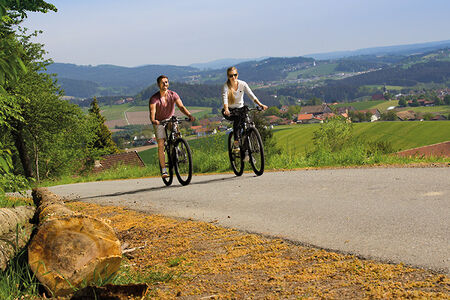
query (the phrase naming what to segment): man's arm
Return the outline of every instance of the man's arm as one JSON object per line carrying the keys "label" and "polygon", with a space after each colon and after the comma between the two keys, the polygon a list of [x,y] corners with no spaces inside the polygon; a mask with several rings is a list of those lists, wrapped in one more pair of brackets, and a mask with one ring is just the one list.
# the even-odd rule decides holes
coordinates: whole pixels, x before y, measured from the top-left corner
{"label": "man's arm", "polygon": [[194,121],[195,119],[195,118],[188,110],[183,104],[180,98],[178,98],[175,102],[177,106],[180,110],[183,113],[187,116],[189,117],[190,121]]}
{"label": "man's arm", "polygon": [[150,117],[151,123],[155,125],[159,125],[160,124],[158,120],[155,119],[156,111],[156,103],[152,104],[149,104]]}

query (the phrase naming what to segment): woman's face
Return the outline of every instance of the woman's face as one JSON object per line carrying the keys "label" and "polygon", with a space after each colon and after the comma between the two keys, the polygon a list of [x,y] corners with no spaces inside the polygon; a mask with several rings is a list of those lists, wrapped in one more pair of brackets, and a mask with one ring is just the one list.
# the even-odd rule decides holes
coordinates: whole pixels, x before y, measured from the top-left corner
{"label": "woman's face", "polygon": [[237,80],[238,76],[238,73],[236,69],[233,69],[235,70],[231,70],[228,74],[228,77],[231,82],[232,80],[232,82]]}

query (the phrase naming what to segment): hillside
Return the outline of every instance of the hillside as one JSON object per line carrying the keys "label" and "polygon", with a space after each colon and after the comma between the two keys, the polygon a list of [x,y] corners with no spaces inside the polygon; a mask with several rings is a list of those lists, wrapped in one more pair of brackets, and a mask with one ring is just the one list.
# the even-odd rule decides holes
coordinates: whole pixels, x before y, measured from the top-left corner
{"label": "hillside", "polygon": [[[353,131],[355,136],[373,141],[387,141],[391,143],[394,149],[398,151],[433,144],[450,140],[450,122],[446,121],[424,121],[422,122],[385,122],[363,123],[353,123]],[[317,124],[309,124],[311,125],[291,126],[278,126],[274,131],[274,136],[283,151],[287,151],[305,153],[307,149],[311,149],[313,146],[312,142],[313,132],[321,125]]]}
{"label": "hillside", "polygon": [[[264,93],[287,97],[300,98],[320,97],[328,102],[335,101],[348,101],[360,97],[368,95],[368,91],[360,88],[366,85],[386,84],[399,86],[410,89],[418,84],[441,83],[446,85],[449,81],[449,71],[450,59],[449,40],[438,43],[434,43],[386,48],[376,48],[371,51],[355,52],[353,56],[349,57],[319,60],[309,57],[273,57],[257,60],[241,62],[237,65],[242,79],[247,81],[251,84],[269,87]],[[82,98],[95,96],[110,96],[114,95],[131,96],[138,94],[154,83],[155,78],[161,74],[166,74],[172,82],[220,85],[226,80],[225,67],[214,70],[201,70],[193,67],[162,65],[150,65],[131,68],[110,65],[88,66],[82,66],[54,63],[48,67],[47,73],[56,73],[62,88],[66,91],[66,95]],[[195,98],[210,98],[206,95],[197,94]]]}

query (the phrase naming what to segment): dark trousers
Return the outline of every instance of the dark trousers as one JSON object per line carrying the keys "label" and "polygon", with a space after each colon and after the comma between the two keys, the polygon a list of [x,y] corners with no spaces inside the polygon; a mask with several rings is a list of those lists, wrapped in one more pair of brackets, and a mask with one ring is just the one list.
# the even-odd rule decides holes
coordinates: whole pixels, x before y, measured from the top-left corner
{"label": "dark trousers", "polygon": [[234,139],[235,141],[239,139],[239,130],[241,119],[241,117],[239,113],[239,109],[238,108],[236,109],[231,109],[230,111],[230,115],[228,116],[224,114],[224,109],[222,109],[222,114],[224,118],[230,121],[233,121],[233,131]]}

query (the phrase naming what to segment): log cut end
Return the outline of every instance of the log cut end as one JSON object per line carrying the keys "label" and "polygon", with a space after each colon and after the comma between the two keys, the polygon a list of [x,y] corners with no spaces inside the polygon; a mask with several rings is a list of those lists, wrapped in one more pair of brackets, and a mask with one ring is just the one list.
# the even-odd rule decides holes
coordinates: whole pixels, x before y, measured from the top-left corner
{"label": "log cut end", "polygon": [[120,243],[111,227],[98,219],[89,216],[79,215],[69,215],[64,217],[47,219],[41,226],[28,247],[30,267],[36,275],[40,282],[55,296],[62,296],[74,292],[74,287],[78,287],[83,283],[91,283],[108,277],[119,269],[122,257]]}

